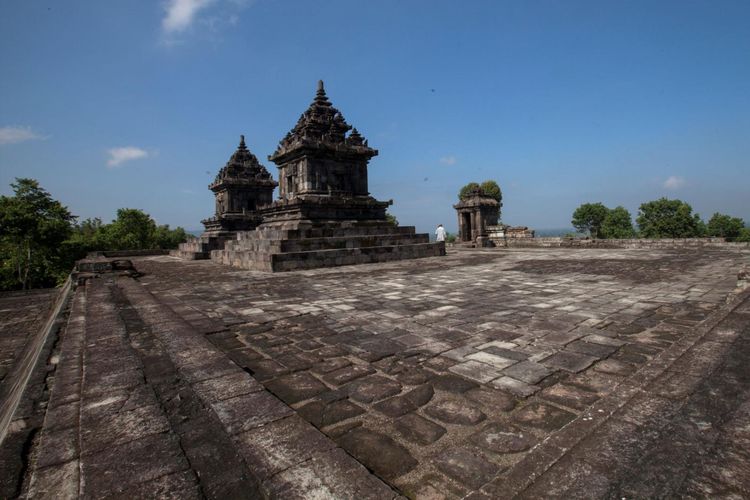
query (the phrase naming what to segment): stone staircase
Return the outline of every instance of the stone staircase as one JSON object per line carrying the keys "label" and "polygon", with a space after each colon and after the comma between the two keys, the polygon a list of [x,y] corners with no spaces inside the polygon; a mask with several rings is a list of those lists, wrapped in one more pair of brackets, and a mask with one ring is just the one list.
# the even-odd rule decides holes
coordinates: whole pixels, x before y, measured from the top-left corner
{"label": "stone staircase", "polygon": [[412,226],[394,226],[386,223],[368,221],[313,225],[309,227],[289,228],[272,226],[260,227],[253,231],[238,233],[236,240],[226,242],[223,249],[212,250],[210,257],[220,263],[244,269],[273,272],[381,262],[404,259],[446,255],[444,243],[430,243],[428,234],[417,234]]}
{"label": "stone staircase", "polygon": [[203,260],[210,259],[212,250],[223,248],[226,237],[202,236],[188,241],[184,243],[179,244],[178,249],[169,251],[171,256],[178,257],[187,260]]}

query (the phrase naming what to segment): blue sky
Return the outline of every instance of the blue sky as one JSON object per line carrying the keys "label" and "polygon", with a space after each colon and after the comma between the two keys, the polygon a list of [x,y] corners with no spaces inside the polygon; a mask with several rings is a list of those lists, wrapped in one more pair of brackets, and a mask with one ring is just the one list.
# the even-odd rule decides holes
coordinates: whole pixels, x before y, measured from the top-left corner
{"label": "blue sky", "polygon": [[240,133],[275,178],[278,169],[266,159],[314,97],[317,79],[324,79],[330,100],[381,154],[370,162],[370,190],[377,199],[394,199],[392,210],[400,222],[428,232],[440,221],[454,231],[456,192],[468,181],[498,180],[504,193],[503,222],[541,228],[568,227],[573,210],[584,201],[626,206],[635,217],[639,204],[663,196],[687,200],[706,220],[715,210],[750,220],[750,2],[744,1],[370,1],[194,0],[146,1],[67,1],[7,0],[0,4],[0,193],[8,195],[14,177],[33,177],[79,216],[112,219],[119,207],[142,208],[159,222],[192,229],[213,212],[213,196],[206,187],[237,146]]}

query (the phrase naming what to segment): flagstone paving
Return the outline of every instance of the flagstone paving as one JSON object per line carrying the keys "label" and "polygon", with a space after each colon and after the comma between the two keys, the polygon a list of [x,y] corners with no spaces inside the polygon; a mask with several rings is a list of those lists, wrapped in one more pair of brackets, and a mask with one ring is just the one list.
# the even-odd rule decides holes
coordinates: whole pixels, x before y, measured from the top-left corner
{"label": "flagstone paving", "polygon": [[464,496],[521,460],[526,450],[572,421],[723,304],[736,285],[736,272],[747,259],[747,254],[723,251],[561,250],[548,249],[498,252],[460,251],[439,259],[273,275],[237,271],[203,262],[182,263],[159,257],[137,263],[144,286],[204,334],[263,384],[270,391],[380,477],[406,494],[429,497],[430,491],[449,491],[451,496]]}
{"label": "flagstone paving", "polygon": [[[276,274],[243,271],[205,261],[186,262],[163,256],[134,259],[139,278],[108,276],[90,280],[76,292],[45,419],[29,468],[29,496],[139,496],[221,497],[452,498],[663,496],[673,492],[690,495],[748,495],[750,475],[743,470],[750,394],[750,292],[736,293],[737,273],[750,255],[742,250],[467,249],[450,251],[447,257]],[[662,474],[682,478],[657,487]],[[715,451],[705,457],[691,442]],[[711,394],[722,394],[722,404],[712,405]],[[633,479],[639,475],[651,478],[646,486]]]}

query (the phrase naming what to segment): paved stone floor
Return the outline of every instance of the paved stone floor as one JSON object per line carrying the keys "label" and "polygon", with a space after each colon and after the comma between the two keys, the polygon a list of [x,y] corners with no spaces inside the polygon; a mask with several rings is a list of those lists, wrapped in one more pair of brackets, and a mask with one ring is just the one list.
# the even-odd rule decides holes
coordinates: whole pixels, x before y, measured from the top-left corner
{"label": "paved stone floor", "polygon": [[[458,250],[440,258],[279,274],[242,271],[205,261],[184,262],[166,256],[134,260],[140,276],[91,280],[76,292],[69,326],[62,339],[61,360],[27,484],[33,497],[67,490],[71,496],[156,495],[171,491],[182,497],[272,496],[283,497],[327,496],[370,498],[443,498],[707,496],[747,497],[750,492],[750,435],[750,293],[735,294],[736,275],[750,253],[732,250],[661,250],[521,249],[517,250]],[[132,471],[125,477],[107,475],[116,463]]]}

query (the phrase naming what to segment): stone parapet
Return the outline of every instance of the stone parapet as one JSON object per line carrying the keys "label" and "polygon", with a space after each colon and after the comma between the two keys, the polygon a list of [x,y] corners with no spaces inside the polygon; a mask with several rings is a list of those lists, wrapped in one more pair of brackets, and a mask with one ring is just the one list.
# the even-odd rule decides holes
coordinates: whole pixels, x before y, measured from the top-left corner
{"label": "stone parapet", "polygon": [[527,238],[507,239],[503,242],[499,241],[494,242],[498,246],[525,248],[575,247],[596,248],[719,248],[750,248],[750,242],[728,242],[721,238],[675,238],[653,239],[587,239],[556,237],[543,237],[541,238]]}

